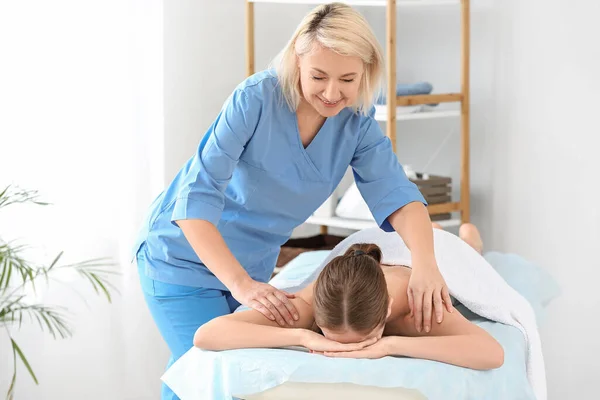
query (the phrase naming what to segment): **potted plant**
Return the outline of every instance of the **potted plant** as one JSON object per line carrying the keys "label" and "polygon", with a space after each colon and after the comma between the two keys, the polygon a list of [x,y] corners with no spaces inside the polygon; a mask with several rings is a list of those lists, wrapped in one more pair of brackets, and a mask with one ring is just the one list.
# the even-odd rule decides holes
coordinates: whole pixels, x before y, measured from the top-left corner
{"label": "potted plant", "polygon": [[[38,303],[31,296],[32,291],[35,295],[36,285],[41,280],[46,284],[50,283],[55,273],[67,269],[74,271],[83,279],[90,283],[96,292],[111,302],[111,292],[115,290],[108,278],[117,271],[113,269],[114,263],[102,258],[87,260],[73,264],[61,264],[60,260],[63,254],[61,251],[48,265],[39,265],[28,260],[25,255],[27,246],[5,241],[0,236],[0,328],[8,334],[9,343],[12,348],[13,366],[12,376],[6,399],[13,400],[17,375],[17,362],[23,364],[36,384],[38,380],[24,352],[19,346],[14,337],[14,332],[20,329],[23,323],[33,323],[39,325],[40,329],[56,338],[66,338],[72,336],[73,330],[67,320],[68,310],[62,307]],[[38,191],[23,190],[9,186],[0,192],[0,211],[11,205],[27,203],[43,206],[48,204],[38,200]],[[2,350],[3,355],[9,353]]]}

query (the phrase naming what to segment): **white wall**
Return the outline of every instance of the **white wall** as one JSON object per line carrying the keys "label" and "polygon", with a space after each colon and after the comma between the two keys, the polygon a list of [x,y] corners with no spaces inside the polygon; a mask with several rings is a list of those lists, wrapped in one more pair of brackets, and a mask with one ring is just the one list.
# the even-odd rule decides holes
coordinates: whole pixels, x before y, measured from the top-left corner
{"label": "white wall", "polygon": [[[243,1],[235,0],[209,1],[182,0],[174,2],[164,2],[164,36],[165,138],[166,180],[170,181],[184,162],[196,151],[198,143],[218,113],[229,94],[246,76],[245,57],[245,6]],[[257,70],[264,68],[275,54],[276,49],[282,47],[293,31],[300,15],[306,12],[311,7],[294,5],[285,6],[257,4],[255,8],[256,26],[256,60]],[[269,18],[267,12],[277,12],[277,18]]]}
{"label": "white wall", "polygon": [[[0,226],[2,239],[17,239],[37,250],[27,254],[34,262],[48,265],[60,249],[65,251],[64,262],[100,257],[118,258],[120,196],[114,196],[123,190],[121,161],[125,158],[123,142],[131,128],[127,75],[121,63],[127,56],[128,49],[119,34],[126,31],[123,3],[85,4],[73,1],[35,3],[3,2],[0,6],[0,46],[2,57],[0,64],[0,150],[0,187],[12,183],[26,189],[38,189],[44,200],[53,204],[47,207],[13,207],[2,210]],[[99,367],[118,364],[118,357],[107,349],[111,348],[110,308],[87,286],[63,275],[62,284],[53,280],[48,292],[42,283],[37,297],[30,296],[29,300],[40,300],[47,304],[67,306],[72,313],[69,318],[75,333],[74,339],[54,341],[48,334],[42,334],[35,321],[24,320],[24,327],[13,332],[39,378],[41,386],[35,386],[24,368],[19,367],[16,398],[35,398],[67,396],[81,397],[93,386],[99,396],[110,396],[117,370]],[[4,328],[0,335],[0,396],[4,396],[12,367],[12,353]],[[68,386],[73,381],[80,382],[79,386]],[[114,26],[108,31],[105,24]]]}
{"label": "white wall", "polygon": [[[46,266],[61,249],[65,251],[64,262],[72,262],[97,257],[111,257],[121,275],[112,281],[119,289],[110,305],[93,292],[89,284],[70,275],[55,276],[48,288],[39,281],[37,295],[27,299],[65,307],[75,335],[71,339],[57,340],[41,332],[35,321],[23,320],[23,327],[12,331],[39,379],[39,386],[35,385],[22,364],[18,364],[16,399],[157,399],[160,387],[158,379],[169,357],[139,293],[135,267],[129,263],[133,231],[138,228],[145,206],[162,186],[164,169],[162,157],[162,1],[135,0],[89,1],[69,0],[0,2],[0,55],[0,187],[12,182],[23,188],[39,190],[43,200],[51,202],[49,207],[11,207],[0,211],[0,237],[5,240],[18,239],[36,250],[27,253],[28,259]],[[3,328],[0,332],[0,397],[5,395],[12,372],[12,351]]]}
{"label": "white wall", "polygon": [[515,2],[499,3],[495,10],[496,39],[493,43],[495,56],[494,87],[495,96],[488,105],[492,111],[487,122],[493,142],[493,174],[490,207],[493,244],[503,250],[515,252],[534,260],[552,272],[563,286],[564,294],[551,308],[552,316],[541,332],[546,356],[549,391],[552,399],[581,398],[595,398],[600,370],[596,360],[600,350],[597,334],[600,324],[596,316],[600,303],[597,296],[597,283],[600,279],[600,262],[596,254],[600,238],[600,208],[596,199],[600,196],[597,174],[600,169],[598,153],[600,126],[597,116],[597,94],[600,90],[600,49],[597,42],[600,32],[596,17],[600,12],[597,2]]}

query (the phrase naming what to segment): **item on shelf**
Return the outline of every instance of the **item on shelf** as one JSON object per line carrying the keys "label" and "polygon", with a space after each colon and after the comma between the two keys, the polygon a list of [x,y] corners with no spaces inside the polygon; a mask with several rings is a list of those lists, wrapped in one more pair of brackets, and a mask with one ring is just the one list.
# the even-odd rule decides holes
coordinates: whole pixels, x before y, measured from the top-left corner
{"label": "item on shelf", "polygon": [[[451,202],[452,182],[452,178],[434,175],[426,173],[417,173],[415,178],[408,178],[411,182],[415,183],[429,205]],[[438,221],[451,219],[451,213],[445,213],[443,214],[435,214],[430,216],[432,221]]]}
{"label": "item on shelf", "polygon": [[[413,171],[409,166],[404,166],[405,170],[410,181],[415,183],[429,205],[451,202],[452,180],[450,177],[446,177],[417,172]],[[353,182],[346,191],[335,208],[335,215],[342,218],[365,220],[373,221],[374,219],[371,212],[363,198],[355,182]],[[452,217],[451,213],[431,215],[431,221],[439,221],[451,219]]]}
{"label": "item on shelf", "polygon": [[[396,84],[396,95],[399,96],[426,95],[429,94],[433,91],[433,86],[428,82],[415,82],[417,83],[405,84]],[[375,104],[386,104],[386,98],[384,92],[382,90],[375,100]]]}
{"label": "item on shelf", "polygon": [[417,174],[412,168],[410,165],[405,165],[404,164],[403,169],[406,175],[409,179],[417,179]]}
{"label": "item on shelf", "polygon": [[313,216],[318,217],[332,217],[335,213],[336,203],[338,203],[334,199],[335,195],[334,194],[330,196],[325,200],[325,201],[313,214]]}
{"label": "item on shelf", "polygon": [[[402,120],[429,118],[450,117],[456,117],[460,116],[460,110],[445,110],[445,112],[437,109],[437,106],[425,105],[414,105],[412,106],[400,106],[396,108],[396,117],[397,121]],[[385,105],[375,105],[375,114],[373,115],[374,119],[378,121],[387,122],[388,107]],[[435,111],[439,111],[436,114]]]}
{"label": "item on shelf", "polygon": [[364,200],[355,182],[353,182],[348,188],[340,200],[335,210],[335,214],[339,217],[353,219],[374,221],[374,218],[368,206]]}

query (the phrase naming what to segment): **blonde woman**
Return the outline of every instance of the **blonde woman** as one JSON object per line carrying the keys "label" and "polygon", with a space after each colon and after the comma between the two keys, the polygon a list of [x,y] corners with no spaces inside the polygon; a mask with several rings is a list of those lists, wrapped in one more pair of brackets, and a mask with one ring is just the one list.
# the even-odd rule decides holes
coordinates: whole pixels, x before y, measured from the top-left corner
{"label": "blonde woman", "polygon": [[[378,224],[386,231],[397,231],[412,250],[414,264],[407,291],[415,316],[415,330],[431,325],[432,317],[440,324],[444,309],[453,310],[446,284],[439,271],[433,252],[433,237],[425,201],[417,187],[408,180],[387,139],[374,119],[372,103],[380,82],[383,68],[382,51],[372,31],[361,15],[346,5],[335,3],[317,7],[305,17],[280,55],[280,61],[274,68],[253,75],[237,86],[204,136],[197,150],[164,191],[153,202],[134,247],[142,286],[149,309],[172,354],[169,365],[192,347],[194,332],[211,319],[232,312],[241,302],[282,326],[298,324],[299,311],[290,299],[294,296],[266,284],[273,270],[280,247],[290,236],[293,229],[304,222],[335,189],[348,167],[352,166],[358,186]],[[172,399],[176,396],[163,385],[163,399]]]}

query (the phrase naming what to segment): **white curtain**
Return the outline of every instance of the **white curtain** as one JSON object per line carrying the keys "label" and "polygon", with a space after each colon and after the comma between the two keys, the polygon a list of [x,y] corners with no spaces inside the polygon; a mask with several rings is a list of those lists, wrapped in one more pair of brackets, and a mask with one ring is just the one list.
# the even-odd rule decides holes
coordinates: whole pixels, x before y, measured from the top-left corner
{"label": "white curtain", "polygon": [[[26,206],[9,208],[0,213],[0,237],[34,245],[28,256],[37,261],[50,261],[58,251],[65,250],[65,262],[100,257],[110,257],[117,262],[121,275],[114,281],[120,291],[110,305],[94,293],[86,283],[71,276],[62,276],[47,289],[37,292],[36,300],[69,307],[74,334],[71,340],[55,340],[41,333],[35,324],[26,324],[16,335],[41,384],[35,385],[24,368],[18,367],[16,399],[150,399],[159,397],[160,387],[159,379],[168,358],[168,352],[151,320],[140,292],[135,265],[130,263],[130,252],[134,235],[151,200],[162,187],[164,179],[163,122],[163,9],[161,0],[94,0],[18,1],[0,0],[0,186],[15,184],[22,188],[39,190],[41,197],[53,204],[46,207]],[[3,330],[0,334],[0,396],[4,396],[12,370],[10,345]]]}

